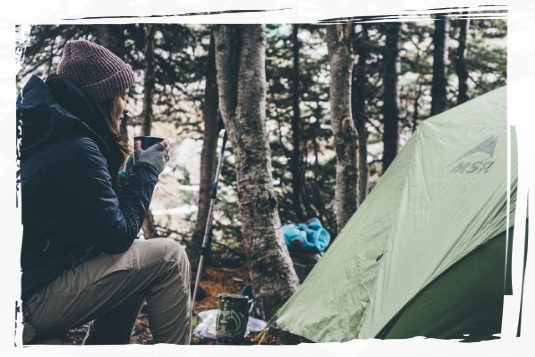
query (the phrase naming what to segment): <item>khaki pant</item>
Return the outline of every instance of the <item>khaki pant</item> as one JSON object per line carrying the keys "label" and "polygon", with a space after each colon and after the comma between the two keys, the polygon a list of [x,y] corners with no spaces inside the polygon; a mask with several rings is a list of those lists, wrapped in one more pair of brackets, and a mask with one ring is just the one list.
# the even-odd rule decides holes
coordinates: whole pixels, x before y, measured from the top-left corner
{"label": "khaki pant", "polygon": [[189,344],[191,328],[190,285],[190,266],[185,251],[178,243],[166,238],[158,238],[145,241],[137,239],[125,253],[110,255],[103,255],[69,269],[47,286],[36,293],[24,304],[25,326],[23,333],[23,343],[35,342],[40,339],[53,337],[63,333],[70,329],[91,321],[84,344],[128,344],[137,317],[146,298],[149,324],[155,343]]}

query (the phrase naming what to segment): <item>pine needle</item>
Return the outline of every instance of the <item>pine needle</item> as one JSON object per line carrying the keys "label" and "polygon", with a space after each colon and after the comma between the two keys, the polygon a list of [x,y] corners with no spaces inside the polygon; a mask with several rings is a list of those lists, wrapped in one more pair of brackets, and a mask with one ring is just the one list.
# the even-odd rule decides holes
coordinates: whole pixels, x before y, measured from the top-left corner
{"label": "pine needle", "polygon": [[267,327],[265,328],[252,340],[256,342],[259,338],[261,340],[258,342],[258,346],[259,345],[263,342],[269,331],[269,327]]}

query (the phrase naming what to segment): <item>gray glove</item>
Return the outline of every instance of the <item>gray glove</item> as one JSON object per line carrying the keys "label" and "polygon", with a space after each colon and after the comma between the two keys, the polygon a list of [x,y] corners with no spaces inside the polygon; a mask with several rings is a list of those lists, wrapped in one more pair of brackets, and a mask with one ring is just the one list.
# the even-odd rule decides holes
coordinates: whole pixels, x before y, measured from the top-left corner
{"label": "gray glove", "polygon": [[135,164],[142,163],[147,163],[151,165],[160,173],[165,169],[165,163],[169,161],[169,158],[167,150],[162,144],[158,143],[153,145],[145,150],[141,149],[136,149],[133,154]]}

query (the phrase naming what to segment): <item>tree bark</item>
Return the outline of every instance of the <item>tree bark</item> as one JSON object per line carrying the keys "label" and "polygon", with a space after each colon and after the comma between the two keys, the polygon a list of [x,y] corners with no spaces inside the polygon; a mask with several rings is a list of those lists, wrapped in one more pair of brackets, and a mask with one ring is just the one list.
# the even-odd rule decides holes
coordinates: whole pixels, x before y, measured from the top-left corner
{"label": "tree bark", "polygon": [[[206,228],[213,185],[215,179],[218,135],[219,131],[218,115],[219,97],[217,83],[217,77],[215,63],[215,41],[212,33],[210,40],[207,62],[206,75],[206,84],[204,96],[204,109],[203,114],[204,124],[203,145],[201,154],[200,173],[200,182],[197,217],[194,231],[187,249],[190,260],[194,261],[198,260]],[[210,260],[210,244],[207,244],[208,249],[205,258],[208,264]]]}
{"label": "tree bark", "polygon": [[441,15],[436,15],[435,23],[435,30],[433,34],[433,41],[434,45],[433,54],[433,76],[431,94],[432,98],[431,109],[431,116],[438,114],[446,110],[447,104],[447,100],[446,96],[447,92],[447,60],[448,56],[447,41],[449,22],[445,16]]}
{"label": "tree bark", "polygon": [[368,177],[367,146],[368,132],[366,126],[366,100],[367,96],[366,87],[368,81],[367,74],[367,60],[369,56],[369,51],[368,44],[369,40],[368,33],[368,25],[362,24],[362,37],[360,41],[356,43],[357,47],[358,61],[353,72],[352,103],[352,110],[353,118],[358,135],[358,148],[359,152],[358,159],[358,205],[362,204],[367,195]]}
{"label": "tree bark", "polygon": [[143,102],[142,125],[141,131],[143,136],[150,136],[151,131],[152,117],[153,110],[152,109],[152,99],[155,81],[154,64],[154,37],[156,28],[154,24],[146,24],[144,55],[145,56],[144,67],[144,98]]}
{"label": "tree bark", "polygon": [[460,27],[459,41],[458,39],[459,44],[458,48],[456,52],[455,67],[458,78],[459,83],[458,96],[458,104],[461,104],[469,100],[468,87],[468,74],[466,66],[466,61],[467,45],[466,45],[469,26],[469,19],[463,19],[459,21],[459,29]]}
{"label": "tree bark", "polygon": [[[144,72],[144,94],[142,118],[142,126],[141,131],[143,136],[150,136],[151,132],[152,114],[152,103],[155,80],[154,71],[154,37],[156,28],[154,24],[147,24],[145,38],[144,57],[145,55]],[[146,239],[157,237],[157,234],[152,213],[149,208],[142,226]]]}
{"label": "tree bark", "polygon": [[150,209],[148,209],[143,224],[142,222],[142,227],[145,239],[155,238],[158,236],[156,228],[154,222],[154,218]]}
{"label": "tree bark", "polygon": [[384,87],[383,96],[383,114],[384,122],[383,141],[384,145],[383,160],[383,172],[384,174],[396,156],[398,151],[399,129],[399,92],[398,88],[399,62],[399,41],[400,23],[389,23],[384,25],[386,26],[386,39],[383,60],[384,58],[384,72],[383,83]]}
{"label": "tree bark", "polygon": [[345,25],[327,25],[327,42],[330,65],[330,92],[331,122],[335,143],[337,161],[336,172],[335,209],[337,232],[340,232],[356,210],[357,206],[357,178],[358,174],[357,132],[352,118],[351,107],[351,76],[353,64],[351,40],[350,36],[353,31],[353,25],[349,23]]}
{"label": "tree bark", "polygon": [[216,25],[214,31],[216,43],[216,64],[219,93],[220,110],[231,141],[235,157],[238,191],[238,201],[245,249],[247,254],[254,295],[261,308],[264,319],[269,319],[296,290],[299,284],[282,234],[281,225],[277,209],[277,202],[272,183],[271,156],[266,128],[265,115],[266,82],[265,73],[265,25]]}
{"label": "tree bark", "polygon": [[304,187],[303,156],[301,148],[301,123],[300,100],[300,90],[299,45],[298,32],[299,26],[294,23],[292,35],[293,50],[292,89],[293,113],[291,122],[292,130],[293,149],[291,162],[293,202],[295,207],[296,216],[299,222],[304,222],[306,219],[302,205],[302,200]]}

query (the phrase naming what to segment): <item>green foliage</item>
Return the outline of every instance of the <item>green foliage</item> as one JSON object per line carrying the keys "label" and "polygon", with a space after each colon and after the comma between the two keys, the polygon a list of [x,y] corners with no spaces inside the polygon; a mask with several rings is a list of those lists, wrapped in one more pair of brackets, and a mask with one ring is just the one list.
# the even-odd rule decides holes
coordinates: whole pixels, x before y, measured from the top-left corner
{"label": "green foliage", "polygon": [[[333,166],[325,163],[323,156],[328,155],[327,162],[332,159],[332,135],[328,105],[329,98],[328,81],[329,74],[327,52],[324,36],[325,28],[311,25],[300,25],[298,34],[299,58],[299,84],[294,83],[293,62],[293,49],[295,45],[291,40],[292,25],[267,25],[266,67],[267,87],[267,99],[266,114],[272,158],[274,185],[278,200],[280,217],[283,224],[298,222],[298,210],[303,209],[307,218],[319,217],[325,227],[334,233],[334,215],[328,207],[332,202],[334,195],[335,170]],[[304,172],[304,186],[305,198],[302,208],[296,207],[292,197],[292,152],[294,148],[291,120],[294,113],[292,94],[296,85],[299,85],[299,91],[301,139],[304,162],[300,164]],[[323,175],[324,170],[332,170],[324,175]]]}
{"label": "green foliage", "polygon": [[507,25],[506,21],[496,20],[471,20],[468,47],[467,64],[469,75],[469,79],[472,83],[472,98],[497,88],[506,85],[507,69],[505,39],[507,32]]}

